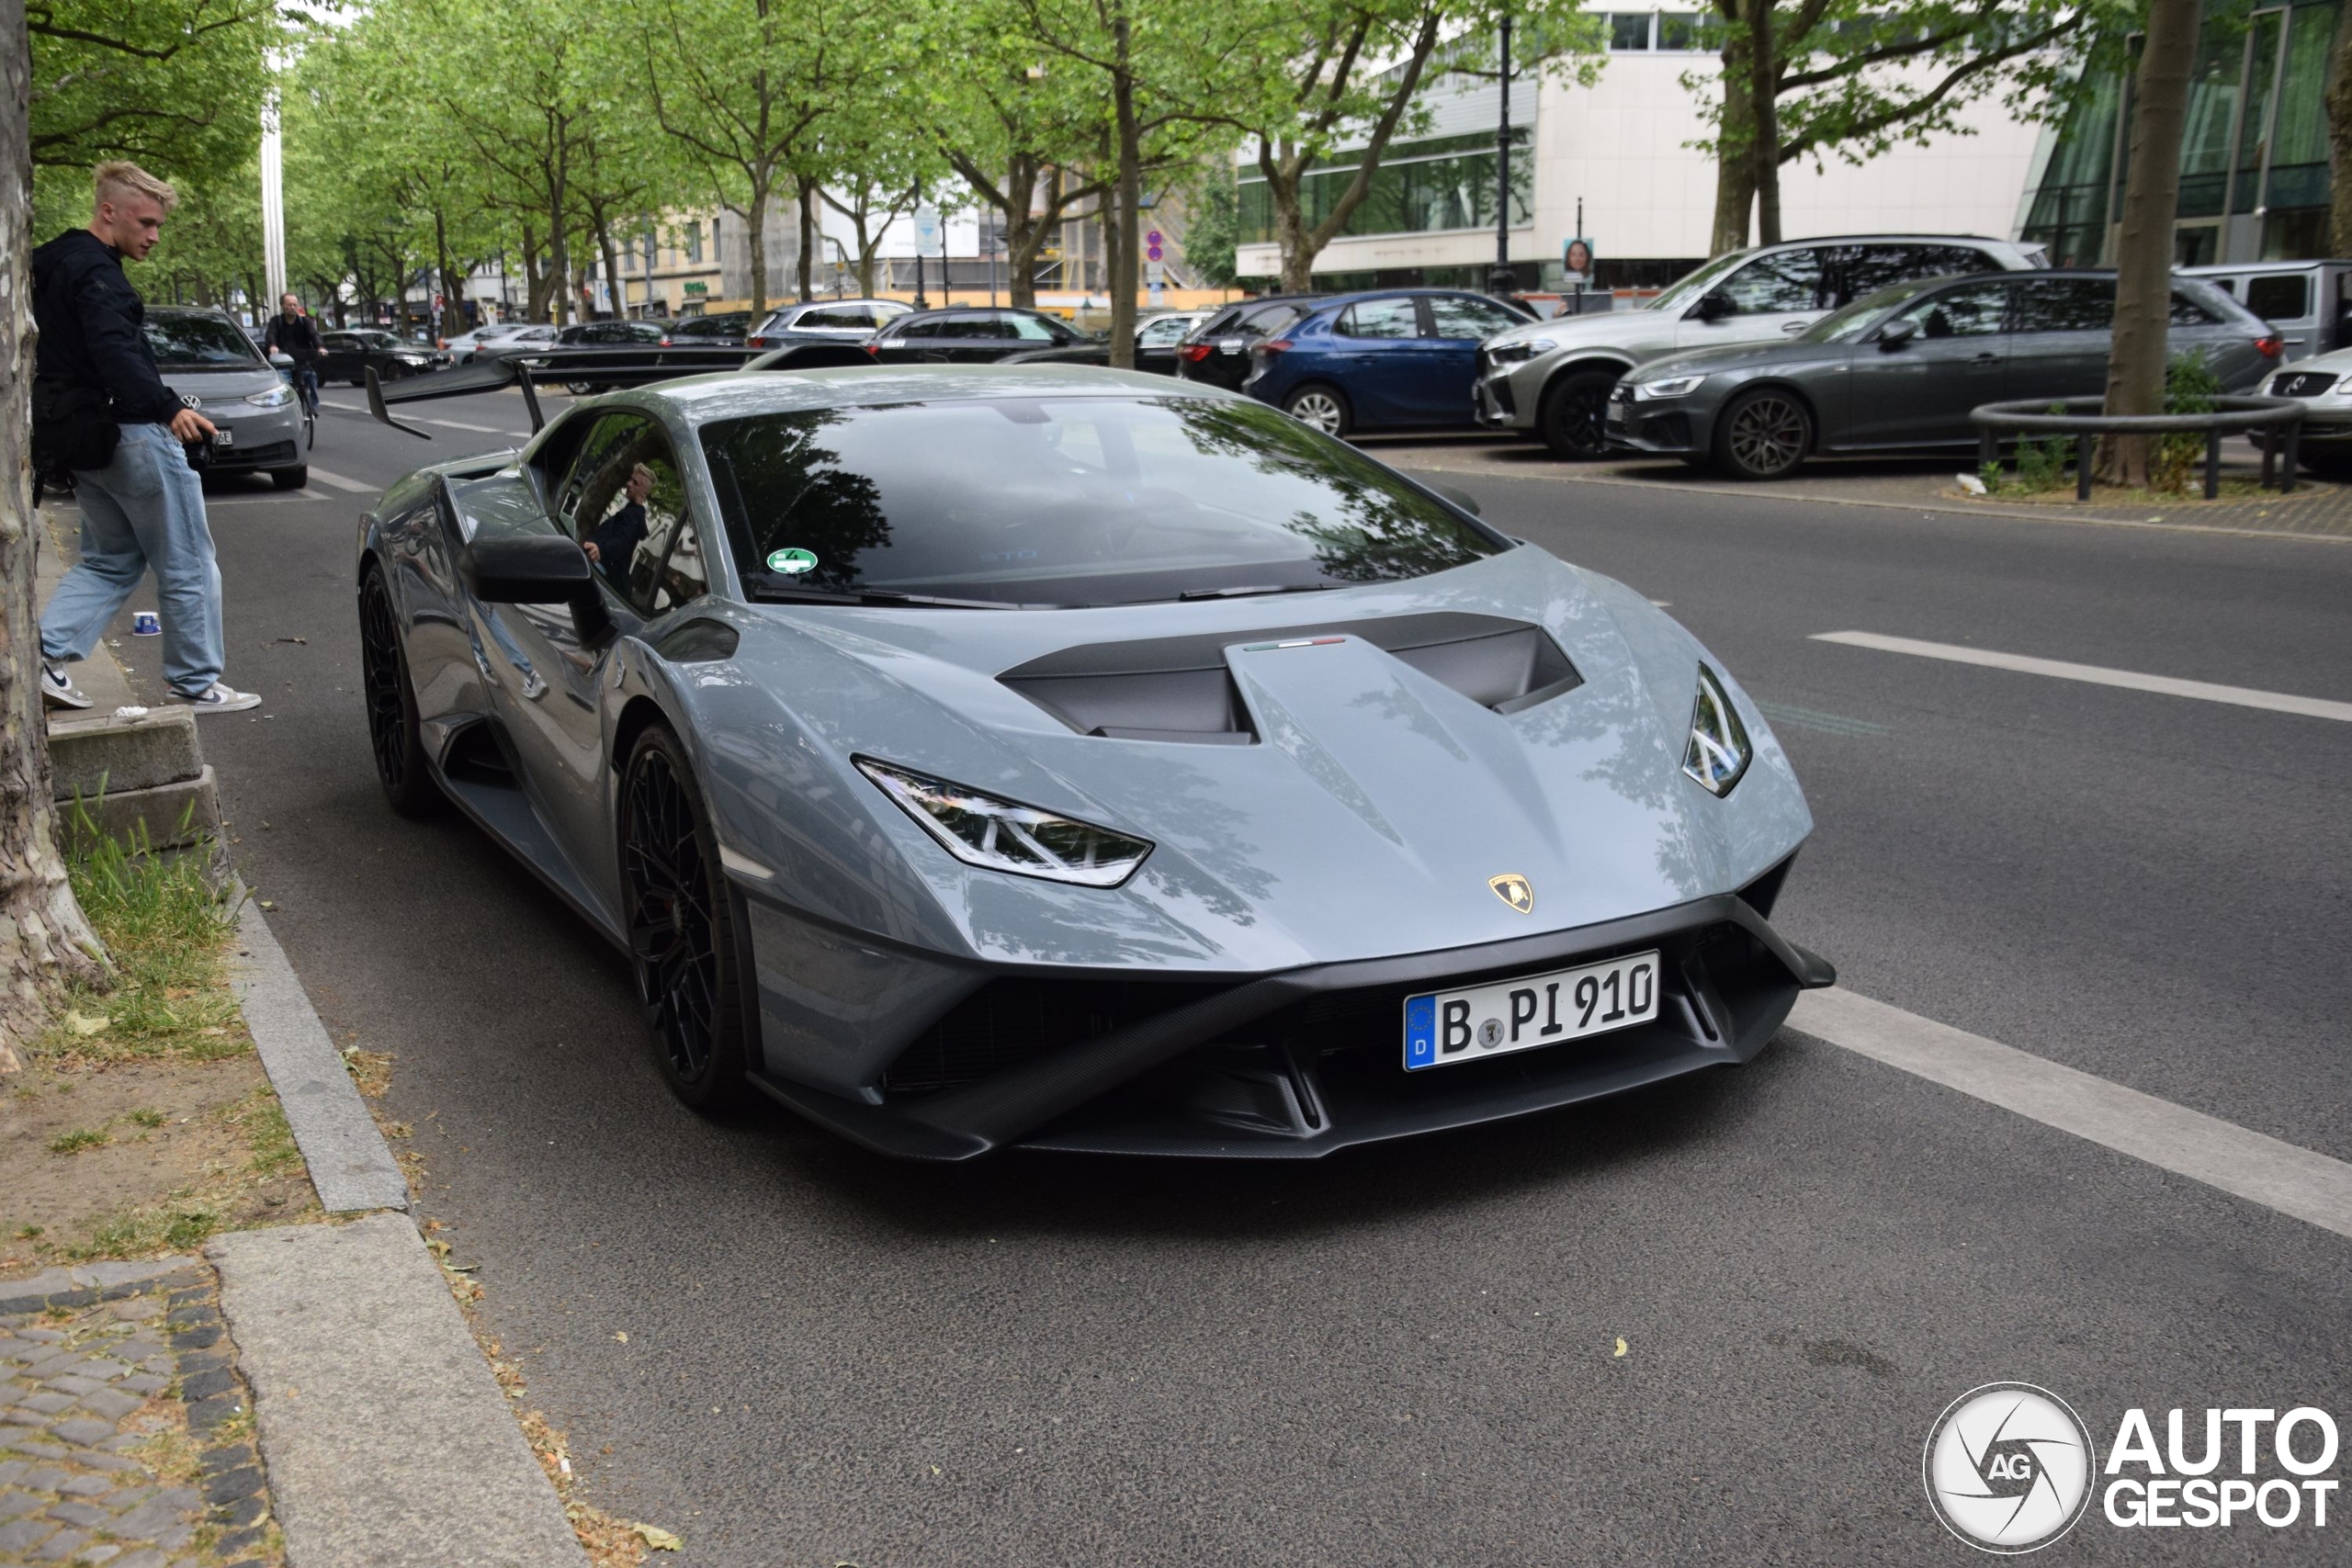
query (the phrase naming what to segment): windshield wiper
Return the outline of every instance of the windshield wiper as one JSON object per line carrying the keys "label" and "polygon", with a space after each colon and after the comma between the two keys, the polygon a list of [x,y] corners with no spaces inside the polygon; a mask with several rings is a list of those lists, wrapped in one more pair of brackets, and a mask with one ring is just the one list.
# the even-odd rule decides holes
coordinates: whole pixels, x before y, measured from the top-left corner
{"label": "windshield wiper", "polygon": [[875,588],[841,591],[752,583],[748,591],[755,600],[765,602],[877,604],[986,610],[1011,610],[1062,607],[1002,601],[971,600],[910,593],[893,590]]}
{"label": "windshield wiper", "polygon": [[1329,591],[1340,585],[1322,583],[1277,585],[1239,585],[1221,588],[1183,591],[1176,596],[1179,602],[1234,598],[1298,592]]}

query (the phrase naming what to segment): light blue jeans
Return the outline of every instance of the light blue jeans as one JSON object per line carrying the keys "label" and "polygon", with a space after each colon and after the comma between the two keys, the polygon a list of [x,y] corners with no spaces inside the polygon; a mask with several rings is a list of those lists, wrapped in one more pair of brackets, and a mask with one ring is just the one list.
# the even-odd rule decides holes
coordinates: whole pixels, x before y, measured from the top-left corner
{"label": "light blue jeans", "polygon": [[182,445],[166,425],[126,423],[114,457],[106,468],[75,471],[75,492],[81,514],[80,559],[61,581],[41,617],[42,655],[51,663],[85,659],[151,568],[157,579],[165,678],[172,690],[185,696],[201,695],[222,675],[221,582],[205,511],[200,478],[187,464]]}

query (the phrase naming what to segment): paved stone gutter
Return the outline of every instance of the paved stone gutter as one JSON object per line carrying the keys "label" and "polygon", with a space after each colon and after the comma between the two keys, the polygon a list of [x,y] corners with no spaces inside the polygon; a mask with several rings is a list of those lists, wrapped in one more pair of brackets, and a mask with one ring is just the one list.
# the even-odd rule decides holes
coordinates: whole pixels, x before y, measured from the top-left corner
{"label": "paved stone gutter", "polygon": [[[270,1568],[284,1562],[252,1432],[250,1395],[220,1317],[215,1277],[200,1258],[174,1258],[111,1268],[141,1269],[142,1277],[85,1284],[48,1278],[0,1286],[0,1564],[72,1562],[119,1568],[193,1568],[199,1563]],[[36,1301],[27,1287],[61,1285]]]}

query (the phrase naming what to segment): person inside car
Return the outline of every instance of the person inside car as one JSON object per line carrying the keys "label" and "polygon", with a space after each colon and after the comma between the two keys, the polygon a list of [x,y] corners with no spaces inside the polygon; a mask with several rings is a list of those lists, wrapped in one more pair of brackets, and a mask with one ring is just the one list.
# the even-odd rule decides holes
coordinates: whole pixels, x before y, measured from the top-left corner
{"label": "person inside car", "polygon": [[623,503],[605,517],[582,543],[587,558],[616,583],[622,581],[636,547],[646,538],[648,531],[645,502],[655,484],[655,476],[643,463],[635,465],[623,489]]}

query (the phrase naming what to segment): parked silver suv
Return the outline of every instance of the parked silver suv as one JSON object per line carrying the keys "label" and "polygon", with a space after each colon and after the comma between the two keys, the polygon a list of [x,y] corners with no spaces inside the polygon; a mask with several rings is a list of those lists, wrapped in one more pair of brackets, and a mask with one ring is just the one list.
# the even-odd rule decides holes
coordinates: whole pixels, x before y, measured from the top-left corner
{"label": "parked silver suv", "polygon": [[1611,388],[1623,372],[1663,355],[1775,339],[1800,332],[1829,311],[1894,283],[1941,276],[2047,266],[2042,247],[1972,236],[1871,235],[1809,239],[1749,249],[1716,258],[1676,282],[1644,308],[1548,320],[1504,331],[1482,344],[1475,396],[1480,424],[1533,434],[1562,457],[1595,457],[1607,450],[1603,422]]}

